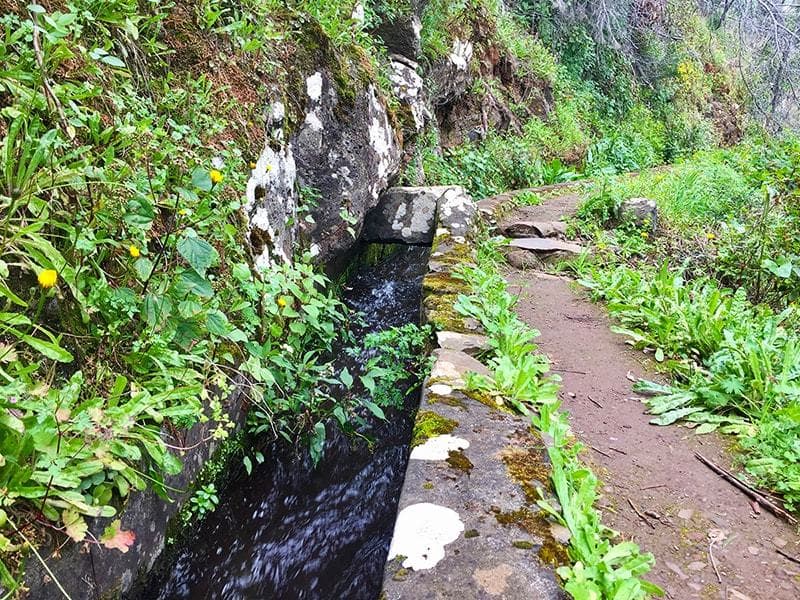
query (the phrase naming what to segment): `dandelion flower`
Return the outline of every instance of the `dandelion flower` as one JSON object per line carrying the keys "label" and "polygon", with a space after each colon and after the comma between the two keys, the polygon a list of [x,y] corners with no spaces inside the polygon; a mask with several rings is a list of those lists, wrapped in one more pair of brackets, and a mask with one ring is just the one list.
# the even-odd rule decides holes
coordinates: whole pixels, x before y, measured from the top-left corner
{"label": "dandelion flower", "polygon": [[217,184],[221,182],[224,178],[224,176],[220,171],[216,169],[212,169],[210,172],[210,178],[213,184]]}
{"label": "dandelion flower", "polygon": [[129,253],[131,257],[136,258],[140,257],[141,253],[139,248],[135,245],[130,245],[129,248]]}
{"label": "dandelion flower", "polygon": [[45,289],[51,288],[55,286],[57,282],[58,276],[57,272],[52,269],[45,269],[39,273],[38,278],[38,282],[40,286]]}

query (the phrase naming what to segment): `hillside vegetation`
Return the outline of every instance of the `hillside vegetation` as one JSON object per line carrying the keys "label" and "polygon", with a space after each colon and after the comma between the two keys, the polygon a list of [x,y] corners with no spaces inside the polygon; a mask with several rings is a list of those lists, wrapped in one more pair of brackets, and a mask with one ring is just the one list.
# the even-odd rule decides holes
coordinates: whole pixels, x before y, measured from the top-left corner
{"label": "hillside vegetation", "polygon": [[[0,587],[12,595],[24,578],[24,555],[51,540],[92,543],[126,552],[136,538],[117,519],[128,495],[149,487],[168,497],[168,477],[180,471],[183,432],[206,423],[206,439],[241,444],[228,397],[237,386],[246,391],[247,431],[301,445],[319,458],[331,423],[352,431],[364,409],[379,417],[399,399],[375,392],[376,404],[346,391],[359,384],[372,392],[408,374],[378,363],[355,384],[352,373],[332,373],[329,351],[352,319],[304,244],[291,262],[256,270],[242,209],[244,190],[266,141],[267,102],[281,99],[288,109],[288,136],[301,124],[308,56],[325,55],[343,98],[357,81],[371,81],[399,131],[405,117],[388,75],[388,52],[373,31],[417,4],[401,0],[366,2],[362,19],[351,0],[272,0],[42,0],[29,4],[0,0],[0,428]],[[676,380],[651,406],[664,423],[687,418],[705,431],[717,426],[738,432],[753,477],[784,495],[790,508],[800,501],[798,389],[800,354],[795,313],[800,265],[796,187],[797,143],[767,141],[745,115],[747,98],[725,42],[691,0],[656,3],[641,23],[660,25],[631,52],[598,36],[584,19],[567,20],[547,1],[430,0],[422,13],[422,68],[434,103],[428,127],[406,139],[407,164],[400,182],[463,185],[478,199],[510,189],[587,177],[599,178],[580,229],[606,251],[578,268],[598,298],[605,298],[638,345],[654,349]],[[594,226],[611,215],[622,198],[658,191],[668,234],[653,240],[626,226],[609,233]],[[467,89],[446,95],[436,67],[451,54],[456,39],[473,44]],[[385,339],[405,339],[402,361],[419,352],[424,337],[409,331]],[[677,168],[628,180],[613,175],[675,162]],[[315,190],[305,190],[297,219],[309,222]],[[99,538],[89,533],[89,517],[112,518]],[[245,454],[245,465],[264,456]]]}

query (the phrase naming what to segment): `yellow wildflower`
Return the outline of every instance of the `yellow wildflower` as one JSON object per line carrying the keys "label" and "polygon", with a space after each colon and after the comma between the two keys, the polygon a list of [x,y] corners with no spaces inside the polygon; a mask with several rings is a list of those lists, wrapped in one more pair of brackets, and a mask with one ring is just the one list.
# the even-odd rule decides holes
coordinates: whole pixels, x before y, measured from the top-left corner
{"label": "yellow wildflower", "polygon": [[256,168],[256,163],[254,162],[250,162],[249,165],[250,169],[252,170]]}
{"label": "yellow wildflower", "polygon": [[57,283],[58,275],[56,271],[52,269],[45,269],[39,273],[38,278],[38,282],[41,287],[46,289],[54,287]]}
{"label": "yellow wildflower", "polygon": [[178,210],[179,215],[184,216],[188,214],[188,213],[187,209],[183,208]]}
{"label": "yellow wildflower", "polygon": [[267,173],[271,172],[273,168],[271,164],[267,164],[265,168],[265,172]]}
{"label": "yellow wildflower", "polygon": [[641,232],[641,237],[644,239],[648,239],[649,237],[649,236],[648,232],[644,231]]}
{"label": "yellow wildflower", "polygon": [[706,232],[706,237],[708,240],[712,240],[716,238],[716,236],[714,233],[710,232],[709,232],[707,234]]}
{"label": "yellow wildflower", "polygon": [[134,258],[138,258],[141,254],[140,249],[135,245],[131,245],[130,244],[129,249],[130,256]]}
{"label": "yellow wildflower", "polygon": [[277,301],[278,306],[282,308],[285,308],[288,304],[287,300],[283,297],[279,297]]}
{"label": "yellow wildflower", "polygon": [[217,184],[221,182],[224,178],[224,176],[220,171],[216,169],[212,169],[210,172],[210,178],[213,184]]}

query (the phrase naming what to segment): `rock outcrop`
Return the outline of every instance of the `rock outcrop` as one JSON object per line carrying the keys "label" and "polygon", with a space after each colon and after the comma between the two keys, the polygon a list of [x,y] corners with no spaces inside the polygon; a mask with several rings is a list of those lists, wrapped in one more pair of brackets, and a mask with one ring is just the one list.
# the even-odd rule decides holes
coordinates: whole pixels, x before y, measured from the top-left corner
{"label": "rock outcrop", "polygon": [[[270,106],[270,130],[265,146],[248,183],[246,209],[248,220],[248,233],[257,265],[265,267],[276,261],[290,260],[297,241],[302,238],[322,263],[329,263],[346,255],[359,236],[365,214],[376,205],[380,195],[400,169],[401,141],[391,122],[386,107],[375,86],[368,84],[355,88],[349,98],[343,99],[333,76],[328,70],[322,69],[309,74],[305,82],[305,108],[303,120],[290,136],[285,131],[285,110],[279,101]],[[297,218],[300,211],[311,216],[309,220]]]}

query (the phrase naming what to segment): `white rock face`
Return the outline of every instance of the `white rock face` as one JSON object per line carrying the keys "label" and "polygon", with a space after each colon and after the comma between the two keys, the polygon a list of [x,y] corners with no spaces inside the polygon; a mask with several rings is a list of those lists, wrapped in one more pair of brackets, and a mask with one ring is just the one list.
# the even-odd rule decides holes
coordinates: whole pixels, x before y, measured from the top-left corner
{"label": "white rock face", "polygon": [[388,561],[398,556],[406,556],[401,566],[417,570],[431,569],[445,557],[445,545],[454,542],[465,528],[457,512],[449,508],[430,503],[417,503],[404,508],[398,515],[389,552]]}
{"label": "white rock face", "polygon": [[417,71],[417,63],[400,57],[393,57],[390,63],[389,78],[392,84],[394,93],[401,102],[408,105],[411,111],[417,131],[421,130],[424,126],[426,117],[429,116],[423,97],[424,81]]}
{"label": "white rock face", "polygon": [[418,460],[441,461],[446,460],[449,456],[450,451],[467,449],[470,444],[466,439],[461,438],[447,434],[432,437],[422,444],[413,448],[410,457],[411,460]]}
{"label": "white rock face", "polygon": [[[267,142],[259,157],[247,183],[244,211],[248,221],[248,236],[259,241],[253,248],[256,259],[256,268],[267,269],[278,260],[290,261],[292,248],[295,240],[295,230],[286,224],[291,220],[295,220],[297,207],[296,186],[297,170],[291,146],[279,144],[280,150],[275,150]],[[282,103],[277,102],[268,107],[267,113],[270,117],[271,136],[274,141],[281,142],[284,136],[283,127],[285,109]]]}
{"label": "white rock face", "polygon": [[449,58],[450,62],[459,70],[463,71],[467,71],[473,54],[473,46],[471,42],[454,39],[453,46]]}

